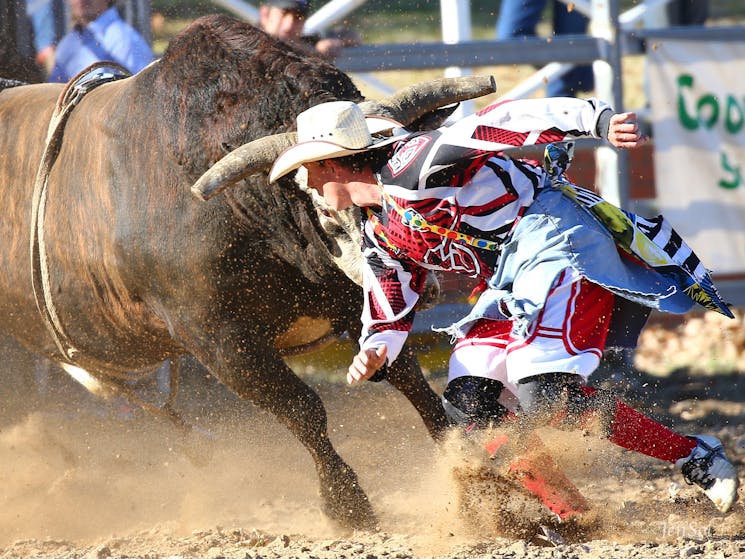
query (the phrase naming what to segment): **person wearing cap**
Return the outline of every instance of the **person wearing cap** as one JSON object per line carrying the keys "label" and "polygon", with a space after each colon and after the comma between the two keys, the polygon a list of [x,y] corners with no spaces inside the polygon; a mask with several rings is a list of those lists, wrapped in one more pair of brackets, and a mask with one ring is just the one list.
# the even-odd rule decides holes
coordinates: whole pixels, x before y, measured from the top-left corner
{"label": "person wearing cap", "polygon": [[[268,175],[271,183],[303,165],[308,186],[318,191],[332,209],[343,210],[354,205],[363,209],[364,303],[360,349],[346,373],[348,383],[380,379],[399,353],[410,330],[428,270],[455,272],[479,279],[485,288],[468,316],[446,329],[455,339],[442,405],[455,424],[485,426],[515,417],[528,426],[550,421],[577,429],[591,418],[600,419],[603,434],[615,444],[679,465],[687,481],[698,484],[722,512],[728,510],[736,498],[739,480],[718,439],[708,436],[684,437],[586,384],[607,343],[633,345],[651,308],[678,313],[688,312],[701,292],[680,280],[695,267],[696,281],[705,286],[722,313],[728,313],[703,266],[690,266],[696,257],[661,217],[649,221],[618,210],[593,193],[571,185],[562,174],[568,163],[567,153],[554,143],[547,146],[545,166],[503,155],[504,149],[586,136],[604,139],[620,149],[635,148],[645,141],[633,112],[618,113],[596,99],[550,98],[498,102],[451,125],[431,131],[407,132],[401,124],[381,117],[366,117],[355,103],[339,101],[316,105],[297,116],[298,143],[280,154]],[[654,243],[665,245],[674,236],[678,253],[668,255]],[[676,258],[685,250],[685,270]],[[634,315],[637,325],[625,319]]]}
{"label": "person wearing cap", "polygon": [[49,82],[67,82],[88,66],[99,61],[111,61],[116,62],[131,72],[136,73],[153,61],[154,57],[149,44],[136,30],[121,18],[113,0],[68,0],[71,14],[74,21],[73,29],[61,39],[55,51],[54,64],[49,76]]}
{"label": "person wearing cap", "polygon": [[259,5],[259,26],[270,35],[289,43],[309,54],[317,54],[324,58],[331,59],[335,58],[344,47],[359,45],[359,37],[350,30],[333,30],[325,36],[303,34],[303,30],[310,8],[310,0],[266,0]]}

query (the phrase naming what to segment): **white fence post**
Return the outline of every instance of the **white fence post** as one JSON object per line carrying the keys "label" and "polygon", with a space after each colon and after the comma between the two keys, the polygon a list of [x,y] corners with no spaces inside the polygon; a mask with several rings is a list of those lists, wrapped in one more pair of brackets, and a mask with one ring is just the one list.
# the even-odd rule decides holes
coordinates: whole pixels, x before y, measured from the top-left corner
{"label": "white fence post", "polygon": [[[457,44],[471,39],[470,0],[440,0],[442,39],[444,44]],[[451,118],[455,120],[463,116],[474,112],[474,101],[465,101],[460,105]],[[457,67],[447,67],[444,73],[445,77],[457,77],[471,74],[471,70]]]}
{"label": "white fence post", "polygon": [[[590,24],[590,34],[594,37],[605,39],[609,49],[604,60],[596,60],[593,64],[596,94],[599,99],[609,102],[617,112],[623,111],[623,100],[621,50],[618,18],[619,12],[619,0],[592,0],[592,16]],[[596,149],[596,185],[603,197],[610,202],[620,207],[627,207],[629,202],[628,181],[628,157],[626,153],[607,145],[602,145]]]}
{"label": "white fence post", "polygon": [[213,3],[229,11],[238,17],[255,25],[258,25],[259,19],[259,10],[251,4],[242,0],[212,0]]}
{"label": "white fence post", "polygon": [[332,0],[322,6],[309,17],[304,27],[304,32],[310,34],[321,32],[342,19],[347,15],[366,3],[367,0]]}

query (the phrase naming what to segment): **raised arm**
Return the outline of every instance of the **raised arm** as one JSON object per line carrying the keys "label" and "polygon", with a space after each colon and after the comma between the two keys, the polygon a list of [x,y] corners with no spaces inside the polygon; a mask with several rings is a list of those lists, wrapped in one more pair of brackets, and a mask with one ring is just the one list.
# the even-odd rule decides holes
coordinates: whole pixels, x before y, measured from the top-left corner
{"label": "raised arm", "polygon": [[442,130],[442,142],[485,151],[499,151],[515,147],[548,143],[583,137],[607,138],[616,147],[636,147],[642,140],[634,113],[615,114],[610,106],[596,99],[556,98],[546,98],[498,102]]}

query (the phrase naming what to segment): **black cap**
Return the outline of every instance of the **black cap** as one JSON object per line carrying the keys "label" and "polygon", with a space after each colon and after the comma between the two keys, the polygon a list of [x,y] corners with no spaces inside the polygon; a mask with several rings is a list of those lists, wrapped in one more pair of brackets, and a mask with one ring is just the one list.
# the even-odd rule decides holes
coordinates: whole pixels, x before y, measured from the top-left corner
{"label": "black cap", "polygon": [[293,11],[303,14],[308,14],[310,7],[310,0],[264,0],[264,4],[275,6],[284,10]]}

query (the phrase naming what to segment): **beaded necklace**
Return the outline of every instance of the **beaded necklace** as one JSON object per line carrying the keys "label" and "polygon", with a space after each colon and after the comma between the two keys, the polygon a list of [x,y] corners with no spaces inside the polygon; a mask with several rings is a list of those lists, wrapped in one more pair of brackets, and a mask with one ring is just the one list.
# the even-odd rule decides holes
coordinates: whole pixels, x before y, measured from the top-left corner
{"label": "beaded necklace", "polygon": [[[500,243],[484,239],[479,238],[441,226],[432,225],[420,214],[412,208],[402,208],[385,190],[378,179],[378,184],[385,200],[399,215],[403,224],[413,229],[426,230],[451,240],[464,243],[481,249],[493,251],[499,251],[501,247]],[[374,218],[375,231],[385,242],[389,248],[396,248],[387,238],[382,231],[382,226],[377,218]],[[375,216],[368,210],[368,216]]]}

